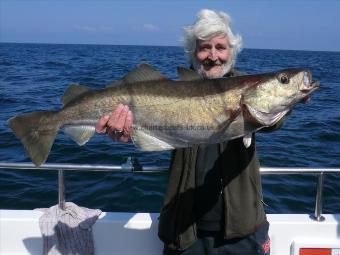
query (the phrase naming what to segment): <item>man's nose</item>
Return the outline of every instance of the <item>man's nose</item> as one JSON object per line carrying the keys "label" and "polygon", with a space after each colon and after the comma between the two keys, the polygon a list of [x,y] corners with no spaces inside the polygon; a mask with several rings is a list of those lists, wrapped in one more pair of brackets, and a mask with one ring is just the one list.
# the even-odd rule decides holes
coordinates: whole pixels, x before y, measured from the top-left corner
{"label": "man's nose", "polygon": [[212,48],[209,53],[209,59],[214,61],[218,59],[218,57],[217,50],[214,48]]}

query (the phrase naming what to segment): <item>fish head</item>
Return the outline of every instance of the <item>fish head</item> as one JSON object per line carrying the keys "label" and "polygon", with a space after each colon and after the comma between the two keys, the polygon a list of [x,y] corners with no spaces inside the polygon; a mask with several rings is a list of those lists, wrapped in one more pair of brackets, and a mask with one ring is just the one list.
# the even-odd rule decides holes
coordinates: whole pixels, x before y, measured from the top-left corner
{"label": "fish head", "polygon": [[287,69],[276,72],[260,75],[259,82],[254,86],[249,87],[244,93],[242,97],[242,105],[245,109],[248,116],[254,121],[263,126],[270,126],[275,124],[293,108],[296,103],[306,100],[312,92],[319,88],[319,82],[312,80],[312,75],[310,71],[305,69]]}

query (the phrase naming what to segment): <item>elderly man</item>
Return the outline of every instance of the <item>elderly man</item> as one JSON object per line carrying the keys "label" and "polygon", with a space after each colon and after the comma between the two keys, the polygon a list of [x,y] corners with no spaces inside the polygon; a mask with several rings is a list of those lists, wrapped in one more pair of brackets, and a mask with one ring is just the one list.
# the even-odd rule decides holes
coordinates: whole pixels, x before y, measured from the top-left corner
{"label": "elderly man", "polygon": [[[173,150],[169,174],[169,183],[159,221],[159,237],[164,243],[164,254],[269,254],[268,224],[263,207],[262,193],[258,159],[256,154],[255,139],[254,134],[250,147],[245,147],[242,137],[224,143]],[[241,48],[242,41],[240,36],[234,35],[231,29],[231,19],[226,13],[209,10],[202,10],[197,14],[197,18],[193,25],[185,28],[185,50],[191,67],[203,77],[209,79],[241,75],[234,67],[237,55]],[[108,133],[112,139],[127,142],[130,138],[133,119],[132,113],[127,106],[120,105],[113,112],[112,116],[105,116],[100,119],[96,129],[98,133]]]}

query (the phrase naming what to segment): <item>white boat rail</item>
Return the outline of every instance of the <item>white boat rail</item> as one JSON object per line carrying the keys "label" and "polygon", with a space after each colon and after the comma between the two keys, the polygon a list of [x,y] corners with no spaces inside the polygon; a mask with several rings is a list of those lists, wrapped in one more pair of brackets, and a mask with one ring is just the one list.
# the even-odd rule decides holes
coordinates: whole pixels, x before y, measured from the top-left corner
{"label": "white boat rail", "polygon": [[[57,164],[47,163],[37,167],[31,163],[14,163],[0,162],[0,169],[34,170],[51,170],[58,171],[58,203],[60,208],[64,210],[65,200],[64,171],[79,171],[112,172],[148,173],[165,172],[168,170],[168,166],[141,166],[137,161],[133,161],[130,156],[125,163],[121,165],[102,165],[80,164]],[[317,178],[316,186],[315,207],[314,215],[310,217],[316,221],[322,221],[325,219],[322,215],[322,207],[323,191],[324,175],[329,174],[340,173],[340,168],[289,168],[267,167],[261,167],[260,170],[261,174],[314,174]]]}

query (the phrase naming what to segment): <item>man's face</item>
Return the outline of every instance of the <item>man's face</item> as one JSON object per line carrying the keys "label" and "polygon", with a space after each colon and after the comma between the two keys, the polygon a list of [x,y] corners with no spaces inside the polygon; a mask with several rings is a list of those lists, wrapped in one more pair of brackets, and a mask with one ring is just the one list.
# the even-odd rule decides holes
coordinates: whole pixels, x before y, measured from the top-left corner
{"label": "man's face", "polygon": [[232,63],[231,58],[231,51],[229,47],[229,41],[227,35],[218,35],[208,40],[204,41],[202,40],[198,40],[196,50],[195,57],[193,65],[195,70],[199,72],[203,77],[210,78],[220,78],[225,74],[230,71]]}

